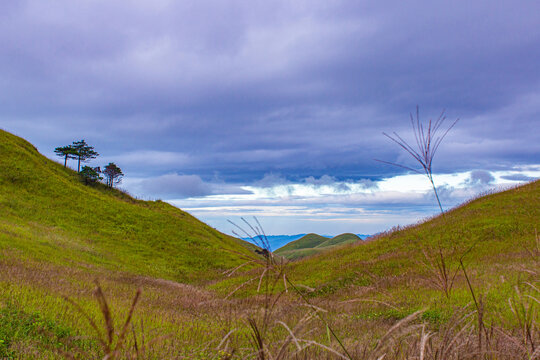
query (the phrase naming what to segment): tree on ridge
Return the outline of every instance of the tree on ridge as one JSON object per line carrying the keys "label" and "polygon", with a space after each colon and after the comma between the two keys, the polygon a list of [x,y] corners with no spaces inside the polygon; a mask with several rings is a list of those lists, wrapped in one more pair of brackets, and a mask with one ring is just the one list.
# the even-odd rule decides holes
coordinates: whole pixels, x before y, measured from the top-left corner
{"label": "tree on ridge", "polygon": [[67,146],[58,147],[53,151],[58,155],[56,156],[63,157],[64,159],[64,167],[67,167],[67,160],[70,159],[76,159],[77,155],[76,151],[71,145],[67,145]]}
{"label": "tree on ridge", "polygon": [[86,185],[90,184],[88,183],[93,183],[103,179],[104,178],[100,176],[101,171],[100,167],[95,167],[93,168],[89,166],[84,166],[80,172],[80,176],[84,179]]}
{"label": "tree on ridge", "polygon": [[115,184],[121,183],[121,179],[124,175],[119,167],[114,163],[110,163],[104,168],[103,173],[105,175],[106,181],[106,185],[112,188]]}
{"label": "tree on ridge", "polygon": [[81,162],[86,162],[87,160],[96,158],[96,157],[100,155],[95,151],[94,152],[94,147],[90,146],[86,143],[84,139],[83,140],[74,142],[71,146],[75,151],[76,158],[78,159],[78,172],[80,172],[80,166]]}

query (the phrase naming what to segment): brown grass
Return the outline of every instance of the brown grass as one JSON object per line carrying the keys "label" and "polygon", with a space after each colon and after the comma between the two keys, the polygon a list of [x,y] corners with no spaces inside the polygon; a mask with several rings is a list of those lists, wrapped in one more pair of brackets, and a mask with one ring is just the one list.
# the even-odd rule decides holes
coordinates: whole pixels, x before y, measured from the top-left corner
{"label": "brown grass", "polygon": [[[61,268],[41,263],[20,262],[14,257],[4,257],[0,263],[4,282],[12,284],[3,292],[3,299],[9,298],[9,288],[16,295],[16,286],[36,288],[53,299],[60,294],[66,295],[75,306],[64,304],[59,315],[61,320],[79,329],[96,341],[98,348],[58,354],[67,358],[141,359],[145,358],[254,359],[509,359],[540,359],[540,338],[538,326],[538,277],[531,276],[517,285],[514,295],[507,302],[515,315],[513,323],[485,324],[482,301],[475,293],[476,305],[456,309],[449,320],[439,325],[430,324],[422,320],[423,311],[417,311],[399,320],[386,318],[358,319],[346,315],[358,313],[359,308],[385,309],[394,305],[363,297],[355,301],[345,302],[330,298],[303,299],[294,294],[291,286],[285,291],[273,292],[271,287],[283,282],[284,270],[278,266],[272,269],[267,265],[259,271],[260,295],[245,298],[223,297],[197,287],[121,273],[102,273],[85,269]],[[35,344],[18,343],[15,347],[20,354],[29,354],[28,358],[35,357]],[[25,305],[31,308],[46,310],[48,301],[27,301]],[[95,277],[101,278],[101,284],[92,292],[89,285]],[[381,290],[388,285],[388,279],[379,279]],[[132,298],[135,288],[141,288],[142,292]],[[329,328],[335,329],[336,339],[331,335]],[[200,337],[205,331],[209,331],[206,337]],[[116,318],[125,318],[120,323]],[[183,328],[188,330],[177,333]]]}

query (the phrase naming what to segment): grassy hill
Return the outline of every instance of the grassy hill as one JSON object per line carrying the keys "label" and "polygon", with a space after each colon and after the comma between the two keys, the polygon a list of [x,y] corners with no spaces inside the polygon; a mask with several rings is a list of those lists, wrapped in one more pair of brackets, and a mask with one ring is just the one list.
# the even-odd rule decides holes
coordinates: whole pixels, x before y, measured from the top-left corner
{"label": "grassy hill", "polygon": [[540,264],[540,240],[537,235],[540,228],[540,180],[519,187],[478,198],[421,224],[394,229],[373,239],[333,249],[290,264],[290,276],[300,283],[315,289],[309,296],[343,299],[364,298],[392,306],[364,304],[354,310],[364,316],[399,316],[423,308],[428,308],[437,319],[446,318],[452,313],[454,307],[473,302],[471,286],[477,297],[483,298],[485,310],[489,309],[495,317],[512,316],[508,306],[508,299],[514,297],[516,286],[524,291],[528,287],[525,282],[538,285]]}
{"label": "grassy hill", "polygon": [[247,253],[246,249],[238,240],[218,232],[186,213],[164,202],[139,201],[121,192],[101,185],[84,186],[79,179],[77,173],[40,155],[29,142],[0,130],[0,251],[12,256],[70,266],[96,266],[119,271],[124,271],[186,282],[210,281],[226,268],[239,264],[240,258],[237,253]]}
{"label": "grassy hill", "polygon": [[[420,311],[419,320],[431,324],[433,331],[449,331],[453,325],[456,329],[480,326],[508,334],[512,333],[527,337],[529,331],[535,340],[530,340],[522,349],[540,341],[538,322],[538,305],[540,282],[540,180],[507,190],[480,197],[424,222],[403,228],[398,227],[367,240],[346,245],[330,247],[325,250],[286,265],[286,275],[311,303],[323,306],[343,340],[352,344],[362,335],[413,315]],[[245,281],[249,277],[241,274],[236,279],[214,284],[215,289],[229,288]],[[469,341],[480,347],[485,346],[487,334],[478,337],[468,335],[458,340],[462,345]],[[502,358],[528,358],[517,351]],[[253,286],[242,291],[242,296],[249,296],[256,291]],[[507,341],[494,335],[489,341],[493,347],[495,341]],[[286,288],[277,282],[276,291],[282,291]],[[306,251],[310,249],[298,249],[293,251]]]}
{"label": "grassy hill", "polygon": [[[538,304],[540,284],[540,180],[504,191],[486,195],[470,201],[441,215],[404,228],[398,227],[364,241],[337,247],[323,248],[327,250],[279,267],[275,280],[275,292],[280,295],[282,291],[301,291],[303,300],[324,309],[325,315],[340,341],[339,349],[347,348],[353,359],[399,359],[422,358],[420,340],[429,338],[430,349],[425,351],[424,358],[434,359],[489,358],[493,354],[500,354],[490,358],[517,359],[536,358],[540,337]],[[235,278],[213,284],[212,288],[223,292],[249,282],[252,274],[240,274]],[[257,293],[257,282],[238,291],[239,296],[250,297]],[[328,330],[323,324],[318,340],[329,339]],[[290,281],[287,286],[280,280],[284,272]],[[383,338],[388,347],[383,351],[384,345],[377,342]],[[293,316],[288,307],[286,318]],[[297,249],[292,251],[307,251],[311,249]],[[379,351],[369,351],[381,347]]]}
{"label": "grassy hill", "polygon": [[[530,355],[539,347],[538,310],[540,270],[540,181],[480,198],[421,224],[395,229],[370,240],[340,245],[355,238],[346,233],[335,241],[313,234],[288,251],[305,252],[322,251],[299,261],[268,267],[269,263],[255,258],[248,264],[243,257],[252,253],[243,242],[219,233],[181,210],[162,202],[139,201],[119,191],[100,186],[83,186],[76,173],[40,155],[30,143],[0,130],[0,346],[0,359],[104,358],[108,335],[116,340],[127,318],[132,315],[123,349],[128,352],[147,350],[146,354],[122,358],[256,359],[262,343],[268,358],[387,359],[485,359],[489,358],[514,359],[536,358]],[[133,314],[130,310],[137,287],[143,291]],[[92,291],[94,279],[99,279],[100,289]],[[100,294],[106,294],[107,307]],[[330,241],[330,246],[316,247]]]}
{"label": "grassy hill", "polygon": [[329,239],[320,235],[311,233],[306,235],[299,239],[291,242],[273,252],[289,260],[297,260],[320,253],[329,249],[332,247],[352,243],[361,240],[357,235],[350,233],[341,234]]}
{"label": "grassy hill", "polygon": [[[221,335],[224,324],[208,320],[209,312],[216,308],[203,303],[214,299],[202,286],[225,276],[223,272],[244,263],[246,255],[252,255],[252,245],[219,232],[179,209],[160,201],[141,201],[115,189],[111,189],[101,184],[84,185],[76,172],[44,157],[27,141],[0,130],[0,275],[0,358],[42,359],[63,358],[62,352],[78,359],[104,358],[95,330],[85,318],[94,319],[103,333],[110,330],[101,328],[103,317],[96,302],[94,280],[98,280],[107,296],[108,306],[116,317],[112,323],[119,327],[119,318],[124,316],[131,303],[136,289],[141,287],[143,295],[134,318],[133,332],[149,338],[155,337],[155,329],[174,333],[178,345],[194,338],[209,341]],[[175,353],[192,358],[192,346],[175,345]],[[72,307],[65,297],[79,304]]]}
{"label": "grassy hill", "polygon": [[345,234],[338,235],[318,245],[317,248],[323,248],[331,246],[342,245],[353,243],[359,241],[363,240],[355,234],[349,233],[343,233]]}
{"label": "grassy hill", "polygon": [[322,236],[314,233],[311,233],[304,236],[297,240],[293,241],[278,249],[274,251],[279,254],[280,253],[288,251],[300,249],[313,248],[325,242],[328,238]]}

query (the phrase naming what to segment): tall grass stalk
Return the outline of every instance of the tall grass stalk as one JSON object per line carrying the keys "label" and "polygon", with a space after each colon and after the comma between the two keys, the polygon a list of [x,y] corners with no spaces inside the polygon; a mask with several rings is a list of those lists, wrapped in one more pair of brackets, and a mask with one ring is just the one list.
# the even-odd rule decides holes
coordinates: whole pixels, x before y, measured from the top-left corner
{"label": "tall grass stalk", "polygon": [[[268,357],[272,359],[283,359],[286,353],[286,349],[289,344],[294,343],[298,353],[313,345],[317,346],[343,359],[353,359],[350,354],[327,320],[321,314],[324,310],[311,304],[310,302],[292,281],[288,277],[285,270],[287,264],[284,259],[275,257],[271,250],[269,242],[258,219],[254,216],[255,226],[243,218],[241,218],[251,231],[245,229],[229,220],[228,221],[263,250],[257,252],[264,259],[255,258],[248,261],[262,265],[257,292],[261,291],[261,284],[264,284],[264,297],[263,316],[260,322],[252,318],[248,318],[248,324],[251,331],[249,338],[258,360],[264,360]],[[273,357],[269,352],[267,344],[267,332],[271,325],[271,317],[278,302],[290,286],[294,292],[310,310],[298,323],[292,331],[283,321],[276,321],[287,330],[289,334]],[[299,338],[298,333],[304,328],[306,324],[315,318],[323,322],[327,330],[337,342],[346,355],[341,354],[335,350],[318,342]],[[277,285],[283,278],[284,289],[275,295]],[[245,282],[241,286],[253,281],[253,277]],[[233,231],[236,236],[240,237],[237,233]]]}
{"label": "tall grass stalk", "polygon": [[[96,287],[93,293],[100,309],[104,324],[101,328],[82,307],[66,296],[65,300],[73,306],[88,322],[92,328],[104,354],[103,360],[112,360],[126,358],[122,353],[124,347],[127,334],[130,327],[135,308],[140,299],[141,289],[138,289],[133,299],[126,318],[122,327],[119,333],[115,328],[114,319],[105,295],[98,281],[96,280]],[[146,349],[144,345],[141,349],[137,344],[134,332],[135,349],[135,354],[134,358],[140,358],[139,355],[142,355]],[[72,358],[69,354],[63,354]],[[134,329],[132,326],[133,333]]]}
{"label": "tall grass stalk", "polygon": [[426,126],[420,121],[419,112],[419,108],[417,105],[416,110],[416,119],[414,119],[411,112],[410,119],[416,143],[416,148],[412,146],[394,131],[392,136],[384,132],[383,134],[402,148],[421,165],[422,171],[397,163],[380,160],[375,160],[380,162],[385,163],[412,171],[416,173],[423,174],[428,178],[432,187],[441,212],[444,213],[442,205],[433,179],[432,164],[435,155],[442,141],[448,133],[460,119],[457,119],[445,130],[441,128],[446,120],[445,111],[443,110],[437,119],[433,122],[430,118]]}

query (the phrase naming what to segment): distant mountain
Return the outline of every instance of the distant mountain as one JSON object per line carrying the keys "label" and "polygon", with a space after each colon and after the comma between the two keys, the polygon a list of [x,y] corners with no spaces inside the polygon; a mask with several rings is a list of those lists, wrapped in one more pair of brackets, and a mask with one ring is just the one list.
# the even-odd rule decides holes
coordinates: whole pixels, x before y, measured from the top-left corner
{"label": "distant mountain", "polygon": [[291,242],[284,246],[274,251],[277,253],[282,253],[293,250],[303,249],[314,248],[330,239],[328,238],[314,233],[310,233],[296,240]]}
{"label": "distant mountain", "polygon": [[[274,250],[279,248],[285,245],[306,235],[307,234],[298,234],[294,235],[268,235],[267,238],[270,244],[271,250]],[[252,239],[248,238],[241,238],[244,240],[253,243]]]}
{"label": "distant mountain", "polygon": [[[270,244],[271,250],[274,251],[283,247],[288,244],[305,236],[309,234],[297,234],[293,235],[267,235],[267,238]],[[362,240],[370,236],[365,234],[355,234]],[[319,235],[327,239],[332,239],[332,236],[328,235]],[[244,237],[243,240],[253,243],[253,241],[249,238]],[[337,237],[349,234],[348,232],[347,234],[342,234],[335,237]],[[354,235],[353,233],[349,235]]]}
{"label": "distant mountain", "polygon": [[351,243],[362,240],[358,235],[350,233],[346,233],[339,235],[325,241],[317,246],[318,248],[322,248],[330,246],[341,245]]}
{"label": "distant mountain", "polygon": [[328,249],[360,241],[363,239],[360,236],[350,233],[341,234],[331,238],[312,233],[304,236],[274,251],[273,252],[290,260],[295,260],[319,253]]}

